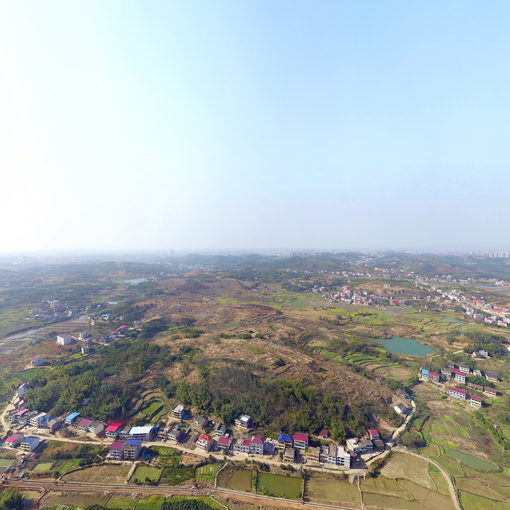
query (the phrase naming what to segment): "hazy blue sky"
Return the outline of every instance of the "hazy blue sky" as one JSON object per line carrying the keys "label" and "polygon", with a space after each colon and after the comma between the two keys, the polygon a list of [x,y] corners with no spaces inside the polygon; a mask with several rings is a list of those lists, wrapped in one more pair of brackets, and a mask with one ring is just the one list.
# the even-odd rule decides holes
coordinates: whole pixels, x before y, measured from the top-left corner
{"label": "hazy blue sky", "polygon": [[509,248],[510,134],[510,3],[506,1],[277,1],[71,1],[0,1],[0,250],[88,248],[264,249],[279,248]]}

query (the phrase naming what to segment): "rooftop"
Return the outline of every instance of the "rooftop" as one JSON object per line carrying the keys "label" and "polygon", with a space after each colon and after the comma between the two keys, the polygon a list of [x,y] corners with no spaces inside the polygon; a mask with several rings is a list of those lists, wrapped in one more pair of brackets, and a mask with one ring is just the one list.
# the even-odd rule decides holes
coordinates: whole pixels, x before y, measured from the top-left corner
{"label": "rooftop", "polygon": [[150,434],[153,428],[151,425],[147,425],[149,426],[136,426],[131,428],[130,431],[130,435],[146,434]]}
{"label": "rooftop", "polygon": [[108,425],[108,427],[104,430],[107,432],[115,432],[120,428],[122,427],[122,423],[119,423],[115,422],[117,423],[112,423]]}

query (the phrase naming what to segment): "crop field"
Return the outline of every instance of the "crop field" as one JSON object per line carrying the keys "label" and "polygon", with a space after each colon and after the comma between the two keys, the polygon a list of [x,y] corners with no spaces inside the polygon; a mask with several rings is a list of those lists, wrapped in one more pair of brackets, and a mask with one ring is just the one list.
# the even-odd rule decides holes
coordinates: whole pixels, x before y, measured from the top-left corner
{"label": "crop field", "polygon": [[164,468],[162,473],[161,482],[166,485],[179,485],[189,481],[194,478],[195,468],[192,466],[182,466],[179,465],[175,466],[168,466]]}
{"label": "crop field", "polygon": [[216,473],[221,469],[222,465],[218,463],[213,464],[209,464],[195,468],[195,478],[197,482],[200,482],[214,484],[215,480]]}
{"label": "crop field", "polygon": [[7,468],[11,466],[14,462],[14,459],[12,459],[0,458],[0,468]]}
{"label": "crop field", "polygon": [[59,461],[54,464],[54,469],[59,472],[62,473],[72,470],[78,467],[79,467],[80,461],[83,459],[77,458],[73,459],[67,459],[60,461]]}
{"label": "crop field", "polygon": [[105,506],[109,497],[108,495],[96,493],[86,493],[88,492],[75,493],[55,492],[51,491],[42,498],[40,507],[42,508],[60,505],[70,506],[74,505],[83,508],[94,505],[100,505]]}
{"label": "crop field", "polygon": [[38,463],[34,468],[32,471],[39,474],[42,473],[47,473],[51,471],[52,469],[53,463],[49,462],[50,463]]}
{"label": "crop field", "polygon": [[158,468],[147,466],[143,466],[139,465],[136,469],[129,482],[134,482],[137,480],[143,483],[145,483],[147,479],[154,483],[158,483],[160,479],[162,474],[162,470]]}
{"label": "crop field", "polygon": [[309,479],[306,483],[306,494],[308,499],[319,502],[344,503],[360,504],[360,496],[356,485],[351,483],[344,479],[312,473]]}
{"label": "crop field", "polygon": [[134,510],[137,500],[130,497],[123,496],[117,495],[112,495],[108,501],[107,508],[116,509],[122,508],[128,510]]}
{"label": "crop field", "polygon": [[435,488],[436,484],[435,483],[430,475],[429,464],[427,461],[408,455],[398,454],[393,456],[390,460],[384,467],[381,472],[385,477],[392,479],[408,479],[418,484],[428,488]]}
{"label": "crop field", "polygon": [[251,492],[252,490],[252,470],[247,470],[225,469],[219,474],[218,479],[218,486],[226,488],[240,491]]}
{"label": "crop field", "polygon": [[67,474],[62,477],[64,481],[91,482],[104,482],[106,479],[109,483],[116,484],[121,484],[125,482],[130,469],[130,465],[124,465],[104,464],[102,465],[94,466],[83,469]]}
{"label": "crop field", "polygon": [[165,501],[165,498],[161,496],[150,496],[146,498],[139,499],[136,505],[135,510],[159,510]]}
{"label": "crop field", "polygon": [[495,501],[490,499],[481,497],[464,491],[460,491],[460,500],[462,507],[466,510],[510,510],[510,504],[499,501]]}
{"label": "crop field", "polygon": [[369,505],[410,510],[435,510],[438,508],[445,510],[452,510],[453,506],[451,501],[449,495],[444,495],[408,480],[391,480],[381,476],[375,479],[369,479],[361,481],[361,486],[365,504]]}
{"label": "crop field", "polygon": [[493,463],[466,453],[457,450],[447,449],[446,448],[445,453],[449,456],[476,470],[483,471],[494,471],[498,469],[497,465]]}
{"label": "crop field", "polygon": [[263,494],[277,497],[281,497],[291,499],[300,499],[302,495],[302,479],[295,477],[289,477],[260,472],[257,477],[257,492]]}

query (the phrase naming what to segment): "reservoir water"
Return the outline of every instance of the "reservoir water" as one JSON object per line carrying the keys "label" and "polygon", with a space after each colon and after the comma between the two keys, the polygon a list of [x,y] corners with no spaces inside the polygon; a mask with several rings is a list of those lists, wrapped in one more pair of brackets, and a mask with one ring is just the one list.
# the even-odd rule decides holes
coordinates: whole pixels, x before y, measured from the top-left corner
{"label": "reservoir water", "polygon": [[418,356],[424,356],[433,353],[434,349],[424,344],[417,341],[416,339],[403,337],[394,336],[391,338],[373,339],[380,343],[389,351],[396,354],[400,354]]}

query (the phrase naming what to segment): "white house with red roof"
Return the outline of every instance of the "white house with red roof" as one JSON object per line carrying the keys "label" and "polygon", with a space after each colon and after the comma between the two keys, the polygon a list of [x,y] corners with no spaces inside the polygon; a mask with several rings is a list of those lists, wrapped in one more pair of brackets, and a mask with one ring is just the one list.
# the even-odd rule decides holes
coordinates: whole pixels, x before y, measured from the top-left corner
{"label": "white house with red roof", "polygon": [[299,450],[305,450],[308,446],[309,440],[309,436],[306,434],[300,433],[296,433],[292,435],[293,439],[294,447],[295,448]]}
{"label": "white house with red roof", "polygon": [[198,447],[204,449],[205,451],[209,451],[212,447],[213,443],[213,437],[207,434],[201,434],[198,439],[196,443]]}
{"label": "white house with red roof", "polygon": [[18,446],[23,440],[24,439],[24,435],[19,433],[15,433],[8,437],[5,441],[5,446],[9,447],[10,448],[14,448]]}
{"label": "white house with red roof", "polygon": [[474,395],[470,395],[470,405],[475,408],[481,408],[483,403],[483,399],[481,397]]}
{"label": "white house with red roof", "polygon": [[108,437],[112,438],[116,438],[118,433],[122,428],[123,424],[121,423],[111,423],[106,427],[105,431],[105,435]]}
{"label": "white house with red roof", "polygon": [[381,439],[379,431],[375,428],[370,428],[372,429],[368,429],[368,432],[371,440],[380,439]]}
{"label": "white house with red roof", "polygon": [[462,400],[466,400],[467,394],[466,392],[457,388],[450,387],[448,391],[449,396],[450,396],[454,398]]}
{"label": "white house with red roof", "polygon": [[466,381],[466,374],[457,369],[452,369],[452,373],[454,376],[456,381],[461,383],[465,383]]}
{"label": "white house with red roof", "polygon": [[250,453],[261,455],[265,454],[264,453],[264,440],[261,436],[257,435],[253,435],[251,439],[250,444]]}
{"label": "white house with red roof", "polygon": [[232,443],[232,439],[231,437],[227,437],[223,436],[225,437],[220,437],[217,441],[217,445],[218,449],[225,450],[229,450],[231,447]]}

